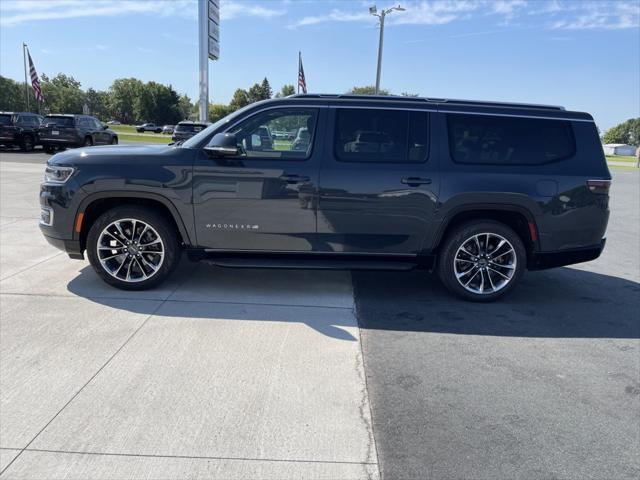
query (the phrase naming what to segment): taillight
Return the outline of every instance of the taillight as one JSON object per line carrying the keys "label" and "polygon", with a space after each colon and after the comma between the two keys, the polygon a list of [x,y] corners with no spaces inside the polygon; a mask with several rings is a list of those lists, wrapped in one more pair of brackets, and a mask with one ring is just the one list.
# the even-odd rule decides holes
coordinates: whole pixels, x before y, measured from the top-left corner
{"label": "taillight", "polygon": [[601,194],[608,194],[611,184],[611,180],[588,180],[587,183],[589,189],[592,193]]}

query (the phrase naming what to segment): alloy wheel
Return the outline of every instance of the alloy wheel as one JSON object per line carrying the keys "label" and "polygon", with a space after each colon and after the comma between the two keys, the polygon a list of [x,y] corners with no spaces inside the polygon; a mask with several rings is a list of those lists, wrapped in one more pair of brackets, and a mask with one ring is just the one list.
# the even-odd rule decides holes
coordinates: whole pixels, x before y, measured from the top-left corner
{"label": "alloy wheel", "polygon": [[101,265],[107,273],[116,279],[127,282],[139,282],[147,280],[155,275],[160,269],[163,263],[165,255],[165,247],[161,237],[155,229],[147,223],[133,218],[118,219],[111,223],[100,233],[97,246],[97,255]]}
{"label": "alloy wheel", "polygon": [[486,295],[495,293],[506,287],[515,275],[517,263],[517,257],[514,247],[506,238],[494,233],[481,233],[472,236],[465,240],[458,249],[454,258],[454,272],[457,280],[463,288],[475,294]]}

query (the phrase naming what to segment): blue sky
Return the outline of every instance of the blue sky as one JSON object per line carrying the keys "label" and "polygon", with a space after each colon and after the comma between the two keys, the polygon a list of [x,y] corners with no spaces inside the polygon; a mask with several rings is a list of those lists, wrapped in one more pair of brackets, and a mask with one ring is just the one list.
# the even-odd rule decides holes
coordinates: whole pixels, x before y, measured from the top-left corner
{"label": "blue sky", "polygon": [[[400,2],[407,12],[393,12],[386,21],[382,85],[395,93],[414,92],[422,96],[550,103],[592,113],[603,130],[629,118],[640,116],[640,0],[596,1],[564,0],[406,0]],[[115,78],[130,76],[170,84],[179,92],[197,98],[197,5],[195,0],[0,0],[0,74],[16,79],[23,79],[21,43],[28,42],[37,70],[51,76],[59,72],[71,74],[86,88],[107,89]],[[296,84],[298,50],[302,51],[309,92],[341,93],[353,86],[375,83],[378,32],[375,18],[368,14],[368,6],[377,2],[379,8],[394,6],[398,1],[221,0],[221,60],[210,63],[210,93],[212,102],[227,102],[237,87],[246,88],[267,76],[275,90],[287,83]]]}

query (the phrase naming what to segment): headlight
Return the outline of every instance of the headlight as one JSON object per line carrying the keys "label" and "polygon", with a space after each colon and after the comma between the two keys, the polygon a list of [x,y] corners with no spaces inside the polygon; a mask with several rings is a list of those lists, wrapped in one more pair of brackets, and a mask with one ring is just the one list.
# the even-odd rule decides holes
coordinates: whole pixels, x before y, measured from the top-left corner
{"label": "headlight", "polygon": [[45,182],[56,183],[61,184],[66,182],[70,178],[74,171],[74,167],[72,167],[47,166],[45,170],[45,174],[44,176]]}

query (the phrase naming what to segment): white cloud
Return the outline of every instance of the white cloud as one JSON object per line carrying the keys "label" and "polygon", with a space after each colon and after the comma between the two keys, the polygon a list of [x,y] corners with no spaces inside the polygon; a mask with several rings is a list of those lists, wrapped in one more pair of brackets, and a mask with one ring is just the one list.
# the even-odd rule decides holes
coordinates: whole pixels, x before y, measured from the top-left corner
{"label": "white cloud", "polygon": [[[192,19],[197,19],[197,0],[18,0],[12,1],[0,0],[0,25],[6,27],[18,25],[30,22],[89,17],[122,16],[129,14],[140,14],[157,15],[167,17],[171,16]],[[286,9],[276,9],[267,7],[257,2],[223,1],[220,8],[222,20],[230,20],[243,16],[251,16],[265,18],[270,18],[286,14]]]}
{"label": "white cloud", "polygon": [[636,28],[640,28],[640,3],[636,0],[630,1],[606,2],[583,2],[581,10],[576,10],[578,15],[553,22],[550,28],[557,29],[579,30],[592,29],[607,29],[605,30]]}

